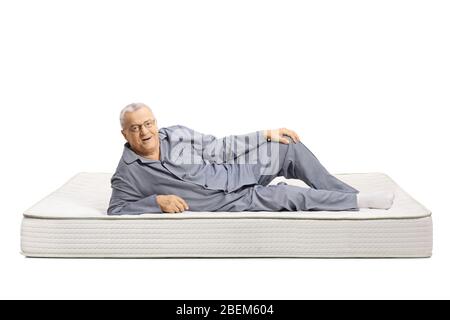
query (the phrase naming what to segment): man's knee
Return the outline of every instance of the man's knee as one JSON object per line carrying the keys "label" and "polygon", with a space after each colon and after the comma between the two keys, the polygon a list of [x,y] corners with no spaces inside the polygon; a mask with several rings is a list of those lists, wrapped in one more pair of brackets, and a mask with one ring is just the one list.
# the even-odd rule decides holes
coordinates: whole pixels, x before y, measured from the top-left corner
{"label": "man's knee", "polygon": [[300,155],[308,154],[312,152],[300,141],[298,142],[293,142],[291,139],[290,143],[285,145],[286,149],[285,153],[286,157],[291,159],[293,160]]}

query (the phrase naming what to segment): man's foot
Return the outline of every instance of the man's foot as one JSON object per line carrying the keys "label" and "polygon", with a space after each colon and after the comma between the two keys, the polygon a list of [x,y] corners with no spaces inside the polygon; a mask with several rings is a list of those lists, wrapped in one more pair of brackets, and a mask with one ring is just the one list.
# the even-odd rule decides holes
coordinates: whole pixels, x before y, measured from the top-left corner
{"label": "man's foot", "polygon": [[392,206],[395,196],[393,192],[382,191],[380,192],[369,192],[365,193],[361,192],[362,193],[357,194],[357,203],[359,208],[363,208],[384,209],[388,209]]}

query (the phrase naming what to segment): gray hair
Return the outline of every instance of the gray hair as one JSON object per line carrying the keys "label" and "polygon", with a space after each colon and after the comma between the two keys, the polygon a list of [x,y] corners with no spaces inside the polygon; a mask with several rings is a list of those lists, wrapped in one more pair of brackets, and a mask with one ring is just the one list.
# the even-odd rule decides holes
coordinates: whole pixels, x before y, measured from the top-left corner
{"label": "gray hair", "polygon": [[133,112],[138,110],[142,108],[146,108],[151,112],[153,113],[150,107],[149,107],[143,103],[132,103],[123,108],[120,114],[120,123],[123,130],[124,128],[124,118],[126,113],[129,112]]}

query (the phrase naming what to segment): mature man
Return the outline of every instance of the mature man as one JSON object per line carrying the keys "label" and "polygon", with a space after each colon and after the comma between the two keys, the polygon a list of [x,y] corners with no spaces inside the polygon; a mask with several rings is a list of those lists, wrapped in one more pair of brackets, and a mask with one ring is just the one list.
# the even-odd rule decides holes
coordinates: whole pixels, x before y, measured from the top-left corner
{"label": "mature man", "polygon": [[[127,142],[116,171],[111,180],[112,194],[108,211],[109,215],[156,213],[179,213],[186,210],[195,211],[253,211],[346,210],[357,211],[361,207],[387,209],[392,205],[394,195],[388,192],[372,193],[362,193],[330,174],[302,142],[294,131],[286,129],[264,130],[245,135],[231,136],[219,139],[211,135],[202,134],[183,126],[175,126],[158,129],[155,116],[149,107],[141,103],[134,103],[125,107],[120,114],[122,133]],[[305,182],[311,188],[305,188],[284,184],[268,185],[277,176],[299,179]]]}

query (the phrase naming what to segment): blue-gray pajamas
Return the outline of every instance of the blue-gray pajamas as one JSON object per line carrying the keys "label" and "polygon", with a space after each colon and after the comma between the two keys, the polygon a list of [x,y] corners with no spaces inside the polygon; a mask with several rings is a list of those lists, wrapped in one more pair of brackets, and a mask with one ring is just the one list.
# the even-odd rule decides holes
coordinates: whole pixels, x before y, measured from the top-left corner
{"label": "blue-gray pajamas", "polygon": [[[181,197],[188,203],[190,211],[258,211],[339,210],[358,210],[356,198],[357,190],[331,175],[303,143],[291,143],[287,145],[266,141],[261,131],[239,136],[229,136],[221,139],[199,133],[183,126],[173,126],[159,130],[161,161],[146,159],[133,152],[127,142],[124,147],[123,154],[116,171],[111,179],[112,191],[108,214],[113,215],[155,213],[162,213],[156,202],[156,195],[166,195],[173,194]],[[282,184],[278,185],[268,185],[276,176],[281,176],[303,180],[310,188],[304,188]]]}
{"label": "blue-gray pajamas", "polygon": [[[302,142],[294,143],[290,140],[290,145],[278,144],[276,149],[279,149],[279,160],[278,167],[275,162],[275,174],[261,175],[259,181],[259,185],[252,186],[252,204],[249,211],[279,211],[283,210],[294,211],[305,210],[303,211],[324,210],[334,211],[341,210],[358,210],[356,196],[359,191],[338,179],[329,173],[309,149]],[[283,184],[275,185],[268,185],[276,176],[283,176],[290,179],[299,179],[306,183],[310,188],[305,188]]]}

